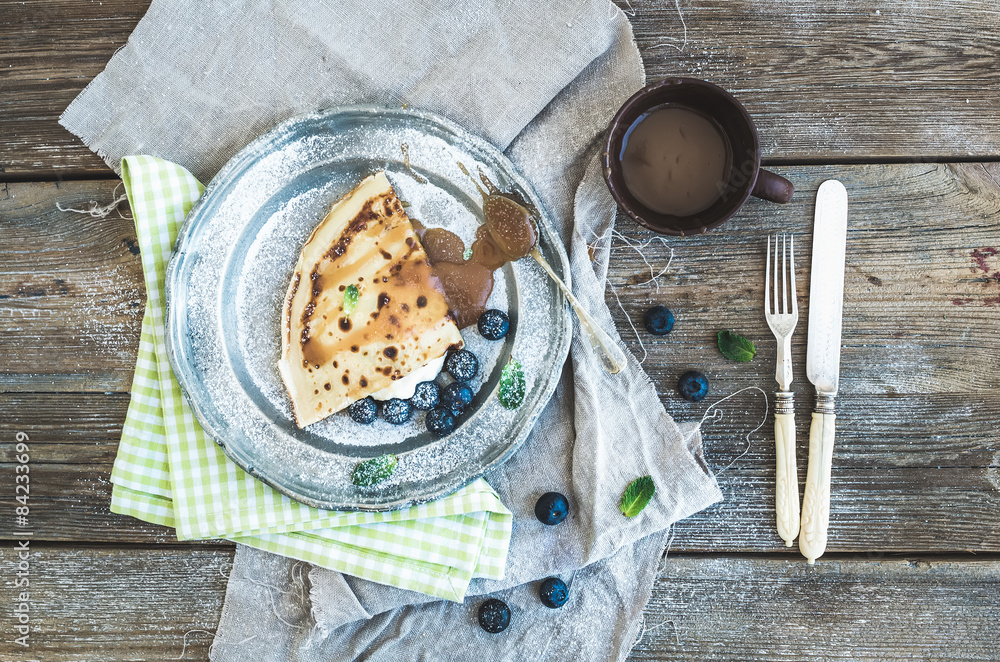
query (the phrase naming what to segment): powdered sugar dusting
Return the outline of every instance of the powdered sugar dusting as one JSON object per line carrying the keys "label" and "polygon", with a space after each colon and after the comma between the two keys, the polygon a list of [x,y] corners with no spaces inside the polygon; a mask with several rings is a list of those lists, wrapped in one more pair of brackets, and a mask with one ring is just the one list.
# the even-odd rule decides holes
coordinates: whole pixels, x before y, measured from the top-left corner
{"label": "powdered sugar dusting", "polygon": [[[480,370],[472,385],[477,395],[456,432],[440,440],[426,431],[422,411],[400,427],[380,420],[369,426],[357,425],[343,412],[299,431],[292,420],[289,401],[276,367],[279,356],[282,306],[292,271],[304,242],[334,202],[367,175],[384,169],[411,218],[456,232],[469,246],[482,219],[481,198],[472,181],[460,172],[459,160],[473,172],[480,170],[503,189],[515,189],[539,207],[496,151],[413,113],[361,110],[339,116],[301,118],[277,129],[273,138],[256,141],[219,174],[186,228],[178,262],[171,265],[171,309],[175,367],[202,422],[236,461],[266,481],[314,506],[375,508],[395,507],[440,496],[468,482],[519,444],[553,390],[568,348],[569,327],[563,298],[534,261],[522,260],[498,270],[489,306],[509,312],[512,330],[504,341],[485,341],[473,326],[462,331],[465,343],[480,358]],[[526,403],[516,411],[505,410],[495,397],[502,367],[512,355],[523,364],[527,383]],[[399,467],[388,480],[368,489],[353,486],[349,477],[359,460],[384,453],[399,455]],[[563,271],[564,257],[553,247],[557,236],[542,224],[542,249],[558,271]],[[408,144],[409,167],[403,162],[402,143]]]}

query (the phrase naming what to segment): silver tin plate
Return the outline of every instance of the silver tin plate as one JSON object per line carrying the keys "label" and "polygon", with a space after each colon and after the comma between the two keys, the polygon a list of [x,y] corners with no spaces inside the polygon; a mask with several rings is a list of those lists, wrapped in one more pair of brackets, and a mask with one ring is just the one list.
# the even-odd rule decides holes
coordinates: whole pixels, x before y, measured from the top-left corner
{"label": "silver tin plate", "polygon": [[[418,110],[351,106],[292,118],[249,144],[218,173],[187,218],[167,272],[167,345],[171,366],[198,421],[240,467],[291,498],[314,507],[341,510],[391,510],[445,496],[505,461],[520,447],[554,390],[570,347],[571,327],[566,299],[533,260],[523,259],[499,270],[489,305],[509,312],[512,329],[505,340],[492,343],[480,337],[474,325],[462,331],[468,347],[479,355],[481,367],[473,386],[476,396],[454,433],[440,439],[426,431],[422,411],[400,427],[380,420],[369,426],[355,424],[344,411],[300,431],[292,419],[289,401],[276,366],[280,353],[281,304],[303,243],[332,204],[368,175],[384,169],[411,218],[456,232],[469,244],[482,219],[481,196],[459,165],[483,174],[503,190],[516,192],[539,210],[539,247],[565,282],[570,278],[566,253],[533,190],[498,149],[443,118]],[[501,370],[511,356],[523,363],[527,384],[526,400],[518,410],[503,409],[496,396]],[[349,478],[358,461],[390,452],[400,457],[397,470],[387,481],[370,488],[355,487]]]}

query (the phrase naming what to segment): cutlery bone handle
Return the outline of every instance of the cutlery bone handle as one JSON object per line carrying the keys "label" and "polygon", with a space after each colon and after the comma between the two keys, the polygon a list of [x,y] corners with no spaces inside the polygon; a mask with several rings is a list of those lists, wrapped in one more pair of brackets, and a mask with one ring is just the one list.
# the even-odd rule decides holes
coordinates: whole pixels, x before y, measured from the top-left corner
{"label": "cutlery bone handle", "polygon": [[802,508],[799,547],[800,551],[811,564],[826,551],[829,517],[829,506],[833,449],[835,433],[835,414],[814,412],[812,415],[807,476]]}
{"label": "cutlery bone handle", "polygon": [[780,536],[785,542],[790,548],[799,532],[799,498],[796,459],[796,437],[793,410],[793,394],[780,391],[777,395],[777,405],[775,417],[776,470],[775,497],[776,528]]}

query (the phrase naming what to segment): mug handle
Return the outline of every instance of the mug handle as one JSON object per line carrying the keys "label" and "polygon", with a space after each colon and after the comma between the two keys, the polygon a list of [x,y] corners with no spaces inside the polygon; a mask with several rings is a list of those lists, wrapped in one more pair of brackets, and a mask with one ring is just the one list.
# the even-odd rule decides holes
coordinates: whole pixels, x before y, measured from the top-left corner
{"label": "mug handle", "polygon": [[757,179],[751,194],[756,197],[776,203],[786,203],[791,200],[794,190],[793,184],[788,180],[772,172],[761,168],[758,172]]}

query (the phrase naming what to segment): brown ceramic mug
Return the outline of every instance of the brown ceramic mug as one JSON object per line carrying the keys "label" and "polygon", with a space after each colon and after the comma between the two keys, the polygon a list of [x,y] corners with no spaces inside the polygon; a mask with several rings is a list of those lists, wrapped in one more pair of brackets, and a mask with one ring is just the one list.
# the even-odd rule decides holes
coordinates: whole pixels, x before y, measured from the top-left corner
{"label": "brown ceramic mug", "polygon": [[[705,81],[688,78],[672,78],[650,84],[632,96],[615,115],[608,129],[602,157],[605,181],[620,208],[638,223],[661,234],[684,236],[704,232],[720,225],[736,213],[751,195],[777,203],[787,203],[791,198],[795,187],[788,180],[760,167],[761,154],[757,130],[745,108],[726,90]],[[628,131],[643,115],[661,106],[674,106],[689,109],[713,121],[727,140],[731,156],[731,166],[728,181],[718,183],[719,198],[704,210],[686,216],[676,216],[655,211],[641,203],[629,190],[623,177],[621,160]]]}

